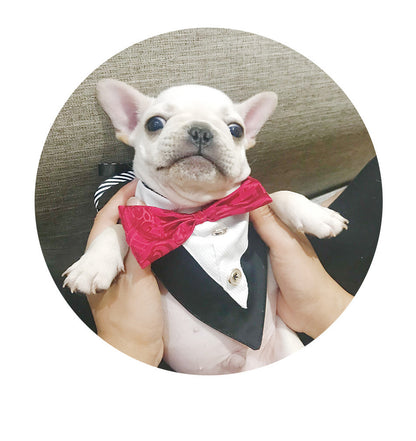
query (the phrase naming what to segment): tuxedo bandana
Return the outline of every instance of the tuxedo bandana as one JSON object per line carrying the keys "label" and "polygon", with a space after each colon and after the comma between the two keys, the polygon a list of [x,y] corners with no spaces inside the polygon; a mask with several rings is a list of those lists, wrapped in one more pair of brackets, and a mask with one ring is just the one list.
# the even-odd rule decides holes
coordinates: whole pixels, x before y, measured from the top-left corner
{"label": "tuxedo bandana", "polygon": [[152,270],[174,298],[195,317],[209,326],[254,350],[260,349],[264,326],[264,318],[266,306],[267,286],[267,267],[268,249],[250,223],[248,230],[248,247],[241,257],[241,267],[247,279],[248,291],[247,306],[242,308],[225,290],[223,286],[214,281],[182,245],[156,261],[152,265]]}
{"label": "tuxedo bandana", "polygon": [[[189,219],[193,219],[195,226],[200,225],[187,240],[188,231],[179,242],[184,241],[183,247],[173,241],[172,251],[153,261],[152,270],[174,298],[194,316],[209,326],[255,350],[260,348],[262,338],[267,290],[267,263],[268,249],[251,225],[248,225],[248,211],[272,201],[260,184],[252,178],[248,178],[237,190],[225,198],[192,215],[182,215],[176,212],[177,207],[166,199],[151,190],[139,181],[136,191],[136,196],[147,204],[146,209],[158,207],[156,211],[172,216],[175,222],[171,228],[180,224],[180,217],[184,216],[193,227]],[[95,205],[98,211],[119,187],[135,177],[133,172],[126,172],[106,180],[100,185],[94,197]],[[118,207],[124,216],[124,229],[127,223],[134,224],[135,216],[148,216],[144,222],[151,230],[153,226],[154,214],[137,214],[144,206]],[[242,278],[237,286],[233,286],[222,280],[224,275],[231,267],[239,267],[242,271]],[[220,249],[217,241],[212,242],[212,232],[221,231]],[[213,222],[200,230],[205,217],[209,220],[218,218],[222,220]],[[136,237],[133,226],[129,236]],[[226,255],[222,254],[228,246],[230,248]],[[134,210],[128,218],[127,212]],[[221,235],[226,232],[227,239]],[[213,254],[206,251],[214,249]],[[212,207],[207,214],[206,209]],[[156,235],[153,229],[152,236]],[[234,215],[241,212],[245,214]]]}
{"label": "tuxedo bandana", "polygon": [[223,198],[192,214],[186,214],[149,206],[120,206],[119,211],[121,222],[125,231],[127,242],[138,262],[143,268],[182,245],[191,235],[196,226],[207,221],[213,222],[226,217],[246,213],[267,204],[271,204],[272,200],[260,183],[253,178],[249,177],[235,191]]}

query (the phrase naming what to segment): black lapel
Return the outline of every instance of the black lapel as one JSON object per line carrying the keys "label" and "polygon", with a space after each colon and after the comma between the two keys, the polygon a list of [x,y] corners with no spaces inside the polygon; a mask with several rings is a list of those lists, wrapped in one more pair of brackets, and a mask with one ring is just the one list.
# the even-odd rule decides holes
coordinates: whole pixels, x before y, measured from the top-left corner
{"label": "black lapel", "polygon": [[247,310],[241,307],[210,277],[204,271],[182,245],[152,264],[152,269],[168,290],[188,311],[200,320],[215,329],[253,349],[258,349],[261,345],[263,330],[267,288],[267,263],[268,249],[250,223],[248,235],[248,247],[241,259],[241,265],[247,279],[249,292]]}

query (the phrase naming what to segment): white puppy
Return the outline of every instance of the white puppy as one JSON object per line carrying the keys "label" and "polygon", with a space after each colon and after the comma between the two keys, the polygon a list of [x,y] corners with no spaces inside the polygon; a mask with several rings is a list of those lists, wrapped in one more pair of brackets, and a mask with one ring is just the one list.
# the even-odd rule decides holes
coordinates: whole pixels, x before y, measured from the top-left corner
{"label": "white puppy", "polygon": [[[98,99],[114,125],[117,138],[135,149],[133,168],[139,180],[136,196],[147,204],[178,211],[191,212],[231,193],[250,175],[250,168],[246,158],[246,150],[254,145],[256,135],[275,109],[278,97],[272,92],[260,93],[241,103],[235,104],[222,92],[206,86],[189,85],[173,87],[164,91],[156,99],[146,96],[130,86],[115,80],[101,80],[98,85]],[[196,318],[168,292],[161,293],[166,314],[164,359],[176,370],[181,372],[218,374],[247,370],[274,362],[303,346],[296,335],[289,330],[275,313],[277,286],[271,271],[268,271],[263,329],[260,348],[253,349],[215,329]],[[238,308],[247,309],[248,283],[239,261],[248,247],[248,213],[199,225],[184,246],[210,276],[233,300]],[[107,289],[123,267],[123,261],[128,249],[121,224],[108,229],[95,239],[82,257],[63,274],[67,276],[63,286],[88,294]],[[336,212],[313,203],[301,195],[286,190],[272,194],[272,209],[293,230],[312,234],[320,238],[335,236],[347,227],[347,221]],[[237,283],[228,276],[233,268],[237,273]]]}

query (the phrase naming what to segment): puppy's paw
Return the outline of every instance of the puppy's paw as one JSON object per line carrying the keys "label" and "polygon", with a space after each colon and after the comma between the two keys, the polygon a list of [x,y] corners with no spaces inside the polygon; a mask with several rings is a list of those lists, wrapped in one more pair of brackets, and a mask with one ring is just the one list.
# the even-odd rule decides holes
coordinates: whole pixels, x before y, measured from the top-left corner
{"label": "puppy's paw", "polygon": [[348,220],[344,218],[338,213],[331,209],[315,205],[313,210],[311,210],[310,217],[304,224],[301,229],[302,232],[314,235],[319,238],[329,238],[334,237],[341,233],[344,230],[348,229]]}
{"label": "puppy's paw", "polygon": [[72,292],[81,292],[85,294],[94,294],[99,291],[107,290],[119,272],[124,271],[124,258],[127,252],[128,248],[124,238],[124,232],[121,225],[115,225],[104,230],[91,244],[83,256],[61,275],[65,277],[63,287],[69,287]]}
{"label": "puppy's paw", "polygon": [[305,197],[297,193],[286,191],[281,191],[271,195],[273,200],[271,207],[284,223],[294,231],[311,234],[319,238],[327,238],[334,237],[341,233],[343,230],[348,228],[348,220],[344,218],[338,213],[328,208],[319,205],[309,200]]}
{"label": "puppy's paw", "polygon": [[72,292],[81,292],[85,294],[94,294],[100,291],[108,289],[119,272],[124,271],[123,261],[114,257],[107,256],[107,258],[99,255],[93,250],[88,250],[83,256],[62,274],[66,277],[64,281],[63,287],[69,287]]}

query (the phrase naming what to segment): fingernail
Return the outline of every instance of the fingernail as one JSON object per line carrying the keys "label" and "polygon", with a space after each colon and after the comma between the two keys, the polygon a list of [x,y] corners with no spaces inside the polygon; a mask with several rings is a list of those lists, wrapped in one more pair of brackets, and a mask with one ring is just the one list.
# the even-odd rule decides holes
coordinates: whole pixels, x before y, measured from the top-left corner
{"label": "fingernail", "polygon": [[132,197],[128,199],[126,204],[127,206],[140,205],[144,205],[144,204],[139,198],[135,197]]}

